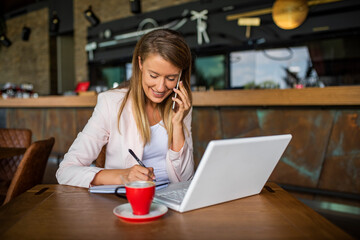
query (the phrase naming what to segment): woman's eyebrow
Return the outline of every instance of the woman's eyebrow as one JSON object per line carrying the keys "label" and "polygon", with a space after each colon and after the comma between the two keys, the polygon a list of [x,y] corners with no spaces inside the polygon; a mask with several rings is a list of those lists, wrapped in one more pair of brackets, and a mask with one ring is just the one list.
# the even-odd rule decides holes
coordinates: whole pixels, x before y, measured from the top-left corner
{"label": "woman's eyebrow", "polygon": [[[166,77],[175,77],[180,75],[178,74],[169,74],[171,75],[166,75]],[[162,75],[152,70],[147,70],[150,72],[157,75]]]}
{"label": "woman's eyebrow", "polygon": [[150,72],[157,75],[161,75],[160,74],[154,71],[150,70],[147,70]]}
{"label": "woman's eyebrow", "polygon": [[169,74],[171,75],[167,75],[167,77],[175,77],[180,75],[178,74]]}

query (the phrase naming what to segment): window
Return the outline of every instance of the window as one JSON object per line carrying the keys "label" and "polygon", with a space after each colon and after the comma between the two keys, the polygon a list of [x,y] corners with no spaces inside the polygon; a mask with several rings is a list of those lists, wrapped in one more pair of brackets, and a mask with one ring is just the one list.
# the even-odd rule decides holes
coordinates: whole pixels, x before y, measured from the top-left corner
{"label": "window", "polygon": [[222,89],[226,88],[226,58],[224,54],[219,55],[199,57],[196,57],[194,61],[195,75],[195,79],[192,80],[192,86],[193,90],[217,89]]}
{"label": "window", "polygon": [[301,47],[284,48],[261,50],[256,50],[237,52],[232,52],[230,55],[230,79],[231,77],[230,87],[235,88],[291,88],[298,85],[305,86],[313,86],[321,84],[317,82],[318,77],[311,63],[309,52],[307,47]]}
{"label": "window", "polygon": [[301,45],[279,48],[272,48],[259,50],[239,51],[230,53],[230,88],[283,88],[306,87],[317,87],[343,85],[360,85],[360,55],[359,36],[352,36],[340,38],[316,40],[309,41]]}
{"label": "window", "polygon": [[102,87],[106,89],[108,89],[113,88],[117,86],[121,83],[127,80],[131,77],[131,73],[132,69],[131,68],[132,64],[130,63],[121,63],[117,64],[113,63],[115,64],[94,65],[90,65],[89,70],[90,68],[90,79],[91,87],[101,86]]}

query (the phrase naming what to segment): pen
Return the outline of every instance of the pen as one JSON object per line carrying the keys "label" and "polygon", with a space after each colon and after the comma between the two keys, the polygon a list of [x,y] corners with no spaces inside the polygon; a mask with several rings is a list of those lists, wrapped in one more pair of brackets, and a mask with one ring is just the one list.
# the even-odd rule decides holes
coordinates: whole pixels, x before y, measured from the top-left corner
{"label": "pen", "polygon": [[[181,78],[182,70],[179,75],[176,87],[177,90],[179,86],[179,82]],[[174,110],[175,106],[175,101],[173,101],[172,109]],[[175,93],[174,98],[178,97],[177,96],[177,93]]]}
{"label": "pen", "polygon": [[135,154],[131,149],[128,149],[128,150],[130,153],[135,159],[138,163],[140,165],[143,167],[146,167],[142,162]]}

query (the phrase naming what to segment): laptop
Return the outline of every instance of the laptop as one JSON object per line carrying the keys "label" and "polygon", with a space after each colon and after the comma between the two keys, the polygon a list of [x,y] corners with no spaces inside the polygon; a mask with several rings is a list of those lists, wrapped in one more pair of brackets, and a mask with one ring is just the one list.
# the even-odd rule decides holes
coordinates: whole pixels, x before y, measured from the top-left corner
{"label": "laptop", "polygon": [[260,193],[290,141],[292,137],[289,133],[284,135],[279,135],[232,139],[214,140],[210,141],[204,153],[194,176],[192,180],[187,182],[171,183],[167,188],[156,191],[153,202],[163,204],[172,209],[179,212],[184,212],[221,203],[232,200],[250,196]]}

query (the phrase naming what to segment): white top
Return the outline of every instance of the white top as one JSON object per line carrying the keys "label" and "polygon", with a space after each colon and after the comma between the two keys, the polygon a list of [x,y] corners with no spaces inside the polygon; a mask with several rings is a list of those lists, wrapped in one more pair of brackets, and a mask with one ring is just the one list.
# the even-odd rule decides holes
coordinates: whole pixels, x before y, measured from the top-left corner
{"label": "white top", "polygon": [[168,137],[167,132],[163,125],[163,121],[160,121],[159,123],[150,127],[151,131],[151,139],[150,143],[146,144],[144,148],[143,157],[142,161],[146,167],[153,167],[155,176],[157,181],[169,181],[169,179],[166,168],[166,156],[168,149]]}

